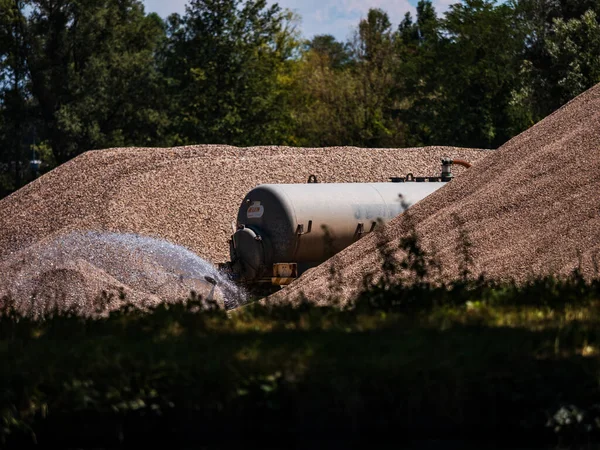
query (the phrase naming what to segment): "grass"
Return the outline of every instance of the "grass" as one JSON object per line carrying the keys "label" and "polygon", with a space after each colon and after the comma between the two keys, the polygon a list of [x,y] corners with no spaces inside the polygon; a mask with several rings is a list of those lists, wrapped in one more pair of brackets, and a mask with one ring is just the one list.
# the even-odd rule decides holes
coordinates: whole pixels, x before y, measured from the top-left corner
{"label": "grass", "polygon": [[512,448],[592,448],[600,442],[600,281],[584,279],[578,271],[566,278],[545,277],[520,285],[472,279],[465,263],[460,279],[447,285],[429,282],[429,272],[436,265],[419,246],[418,238],[411,233],[399,243],[407,256],[398,262],[392,251],[382,250],[386,270],[379,280],[366,282],[364,292],[348,307],[266,306],[255,303],[228,313],[193,296],[177,304],[164,304],[145,312],[126,305],[102,318],[92,320],[67,312],[52,311],[38,320],[16,314],[6,298],[0,320],[0,441],[5,449],[30,447],[117,448],[145,445],[179,448],[221,448],[230,444],[261,447],[348,448],[359,445],[358,436],[368,434],[371,444],[387,441],[408,448],[432,448],[431,439],[441,439],[443,449],[457,438],[461,447],[482,448],[494,444]]}
{"label": "grass", "polygon": [[[475,440],[472,430],[504,437],[513,433],[545,443],[572,442],[596,437],[596,405],[600,404],[598,352],[600,345],[600,297],[595,286],[573,278],[556,284],[544,300],[521,301],[525,288],[508,287],[488,292],[465,289],[460,296],[477,295],[464,301],[434,303],[422,308],[356,306],[350,309],[301,307],[264,307],[253,303],[232,316],[218,310],[198,312],[195,302],[159,306],[149,313],[124,309],[98,320],[60,314],[38,321],[4,314],[0,321],[0,357],[2,361],[0,407],[5,445],[16,448],[34,440],[42,444],[112,446],[134,442],[203,443],[207,445],[274,432],[295,437],[345,435],[366,432],[380,436],[401,431],[405,442],[425,436],[446,438],[467,433]],[[563,303],[564,293],[577,291],[581,296]]]}

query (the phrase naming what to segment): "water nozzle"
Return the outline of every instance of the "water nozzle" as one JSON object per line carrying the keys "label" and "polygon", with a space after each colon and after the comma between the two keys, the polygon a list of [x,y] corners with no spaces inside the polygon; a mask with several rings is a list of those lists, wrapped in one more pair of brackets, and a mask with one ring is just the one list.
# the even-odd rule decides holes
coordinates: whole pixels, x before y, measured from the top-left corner
{"label": "water nozzle", "polygon": [[216,286],[218,284],[216,280],[208,275],[204,277],[206,281],[207,281],[214,286]]}

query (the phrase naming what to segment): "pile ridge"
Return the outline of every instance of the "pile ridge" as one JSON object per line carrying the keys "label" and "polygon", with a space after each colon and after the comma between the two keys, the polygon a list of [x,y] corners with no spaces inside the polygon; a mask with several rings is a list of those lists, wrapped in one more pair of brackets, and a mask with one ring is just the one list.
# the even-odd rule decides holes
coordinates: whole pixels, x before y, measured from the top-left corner
{"label": "pile ridge", "polygon": [[[181,246],[214,264],[229,260],[228,238],[240,204],[247,192],[260,183],[305,183],[311,174],[316,175],[319,182],[383,182],[394,176],[405,176],[409,171],[417,175],[438,175],[441,157],[459,158],[474,162],[492,153],[484,150],[443,147],[399,149],[368,149],[351,147],[301,148],[271,146],[242,148],[219,145],[201,145],[172,148],[120,148],[90,151],[56,168],[0,202],[0,295],[29,297],[36,284],[28,283],[26,289],[10,281],[35,274],[35,279],[43,280],[43,286],[56,285],[56,291],[74,291],[76,275],[81,275],[89,288],[82,289],[79,299],[70,299],[69,303],[90,301],[91,292],[104,286],[111,292],[120,287],[140,298],[146,296],[152,300],[154,295],[144,283],[131,285],[125,278],[118,279],[88,259],[65,260],[52,268],[44,250],[80,231],[91,231],[109,233],[134,233],[140,236],[159,239]],[[122,265],[135,267],[135,261],[122,261]],[[60,278],[62,273],[70,281],[63,283]]]}

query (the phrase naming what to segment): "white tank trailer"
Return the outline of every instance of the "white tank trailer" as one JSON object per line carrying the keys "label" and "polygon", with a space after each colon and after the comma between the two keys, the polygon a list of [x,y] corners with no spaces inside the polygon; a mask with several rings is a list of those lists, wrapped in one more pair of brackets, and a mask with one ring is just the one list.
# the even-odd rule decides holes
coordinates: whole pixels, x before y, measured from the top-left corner
{"label": "white tank trailer", "polygon": [[251,291],[269,291],[289,284],[307,270],[318,265],[374,230],[381,223],[388,222],[409,207],[441,188],[453,178],[451,170],[452,163],[470,167],[466,161],[443,158],[440,177],[415,177],[409,174],[405,177],[390,178],[391,182],[383,183],[318,183],[315,176],[311,175],[307,184],[263,184],[252,189],[242,200],[229,244],[231,261],[219,266],[235,281],[245,286]]}

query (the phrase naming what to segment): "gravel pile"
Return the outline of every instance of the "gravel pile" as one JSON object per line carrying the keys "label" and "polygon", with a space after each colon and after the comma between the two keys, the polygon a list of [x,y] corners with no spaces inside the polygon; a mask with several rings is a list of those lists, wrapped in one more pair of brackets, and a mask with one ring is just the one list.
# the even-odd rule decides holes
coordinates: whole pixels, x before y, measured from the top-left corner
{"label": "gravel pile", "polygon": [[[98,240],[93,241],[93,251],[82,252],[80,248],[64,250],[63,242],[79,231],[111,233],[132,233],[181,246],[213,264],[226,261],[228,257],[228,241],[239,205],[248,191],[260,183],[304,183],[312,173],[321,182],[382,182],[393,176],[439,174],[441,157],[459,158],[474,162],[488,155],[489,151],[442,147],[411,149],[367,149],[344,147],[309,149],[282,147],[239,148],[227,146],[207,145],[166,149],[130,148],[90,151],[48,173],[12,195],[0,201],[0,296],[7,295],[25,304],[35,292],[37,308],[41,310],[49,302],[87,307],[102,290],[118,295],[118,289],[122,287],[131,300],[157,299],[155,285],[126,274],[144,272],[144,266],[125,251],[115,260],[116,270],[105,263],[100,264],[92,256],[107,252]],[[179,270],[162,264],[160,275],[153,264],[154,276],[169,279]],[[39,299],[42,291],[51,293],[51,298],[66,298],[61,301]],[[77,244],[89,250],[90,242]]]}
{"label": "gravel pile", "polygon": [[81,315],[92,315],[103,314],[122,305],[124,299],[138,306],[145,307],[189,297],[193,291],[204,299],[212,298],[223,306],[236,306],[225,303],[221,291],[215,289],[205,276],[218,280],[223,289],[236,290],[235,286],[222,276],[212,265],[186,249],[163,240],[139,236],[135,234],[85,231],[63,234],[37,243],[3,261],[0,273],[0,296],[19,300],[17,307],[22,313],[35,316],[49,311],[54,308],[64,309],[69,308]]}
{"label": "gravel pile", "polygon": [[[512,279],[521,282],[532,276],[548,274],[565,275],[580,265],[587,278],[597,276],[596,259],[600,264],[600,85],[597,85],[483,159],[476,161],[472,168],[389,223],[385,228],[384,240],[397,247],[399,238],[409,231],[409,216],[416,224],[416,229],[426,249],[436,252],[443,264],[443,279],[458,276],[461,257],[458,243],[460,230],[465,230],[472,244],[472,274],[503,280]],[[310,301],[324,303],[329,295],[328,280],[332,265],[343,282],[341,300],[354,299],[365,274],[381,266],[376,248],[377,238],[376,234],[367,236],[299,279],[283,291],[270,297],[267,301],[293,300],[302,291]]]}

